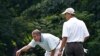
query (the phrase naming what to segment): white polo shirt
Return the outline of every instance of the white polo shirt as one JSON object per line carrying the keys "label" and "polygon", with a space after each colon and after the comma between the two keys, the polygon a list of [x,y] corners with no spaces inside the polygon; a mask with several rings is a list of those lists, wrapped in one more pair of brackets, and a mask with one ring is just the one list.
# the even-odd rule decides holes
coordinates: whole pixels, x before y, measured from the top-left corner
{"label": "white polo shirt", "polygon": [[67,42],[84,42],[85,37],[89,36],[89,33],[85,24],[82,20],[77,19],[76,17],[73,17],[68,20],[69,21],[64,22],[63,27],[62,33],[62,37],[67,37]]}
{"label": "white polo shirt", "polygon": [[36,47],[34,46],[38,45],[47,51],[50,51],[56,48],[59,43],[60,39],[57,37],[51,34],[47,33],[42,33],[41,36],[41,42],[35,42],[34,38],[28,45],[32,47]]}

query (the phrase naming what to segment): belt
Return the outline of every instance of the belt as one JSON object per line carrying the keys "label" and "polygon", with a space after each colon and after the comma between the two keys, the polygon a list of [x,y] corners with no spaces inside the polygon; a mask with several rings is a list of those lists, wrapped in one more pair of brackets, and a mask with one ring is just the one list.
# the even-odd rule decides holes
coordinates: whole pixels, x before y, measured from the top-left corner
{"label": "belt", "polygon": [[59,42],[56,47],[58,47],[59,43],[60,45],[60,39]]}
{"label": "belt", "polygon": [[67,44],[75,44],[75,43],[79,44],[83,44],[83,42],[67,42]]}
{"label": "belt", "polygon": [[[56,49],[60,43],[60,39],[59,42],[55,48],[53,49]],[[49,52],[51,52],[50,50]]]}

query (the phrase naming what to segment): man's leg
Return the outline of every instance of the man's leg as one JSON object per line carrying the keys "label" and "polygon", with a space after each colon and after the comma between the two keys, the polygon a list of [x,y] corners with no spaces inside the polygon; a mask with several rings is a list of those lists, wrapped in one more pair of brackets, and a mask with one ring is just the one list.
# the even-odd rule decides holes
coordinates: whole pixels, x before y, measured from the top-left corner
{"label": "man's leg", "polygon": [[63,55],[61,56],[66,56],[66,51],[65,53],[66,50],[64,48]]}
{"label": "man's leg", "polygon": [[46,56],[50,56],[51,52],[46,51],[44,55]]}
{"label": "man's leg", "polygon": [[72,44],[66,44],[63,54],[63,56],[73,56],[73,51]]}
{"label": "man's leg", "polygon": [[[59,45],[56,47],[54,56],[58,56],[59,51],[62,41],[60,41]],[[62,53],[63,55],[63,50]]]}
{"label": "man's leg", "polygon": [[84,56],[85,55],[83,47],[84,46],[80,43],[78,43],[74,45],[74,56]]}

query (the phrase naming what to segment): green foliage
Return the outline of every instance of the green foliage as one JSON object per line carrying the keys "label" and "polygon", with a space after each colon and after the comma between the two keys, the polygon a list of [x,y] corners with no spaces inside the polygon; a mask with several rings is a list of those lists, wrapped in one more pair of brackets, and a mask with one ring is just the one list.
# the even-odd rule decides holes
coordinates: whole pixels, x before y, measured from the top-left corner
{"label": "green foliage", "polygon": [[[31,40],[32,39],[31,34],[32,30],[37,29],[35,28],[42,30],[40,31],[45,32],[53,34],[59,37],[60,39],[62,32],[62,27],[63,23],[65,20],[63,16],[61,14],[67,7],[71,7],[75,8],[76,12],[76,17],[77,17],[85,22],[88,28],[90,33],[90,37],[88,41],[85,43],[85,47],[89,49],[88,54],[85,56],[100,56],[99,51],[100,53],[100,36],[99,38],[100,34],[100,11],[99,13],[100,7],[100,1],[98,0],[0,0],[0,56],[13,56],[15,55],[15,51],[25,45],[29,43]],[[30,56],[35,54],[34,53],[38,56],[43,56],[44,52],[44,50],[37,46],[35,49],[35,52],[33,53],[34,50],[29,53],[25,53],[26,56]]]}

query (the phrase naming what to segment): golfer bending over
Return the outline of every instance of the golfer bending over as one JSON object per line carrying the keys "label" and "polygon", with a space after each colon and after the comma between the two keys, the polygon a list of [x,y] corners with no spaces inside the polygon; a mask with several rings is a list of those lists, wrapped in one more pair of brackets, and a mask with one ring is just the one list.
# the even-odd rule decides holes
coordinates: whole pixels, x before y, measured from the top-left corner
{"label": "golfer bending over", "polygon": [[45,52],[44,56],[58,56],[60,45],[60,39],[57,37],[51,34],[47,33],[42,33],[38,30],[37,29],[33,31],[32,34],[33,39],[32,40],[29,44],[23,47],[16,52],[16,56],[20,56],[22,52],[24,52],[29,51],[27,50],[31,48],[32,47],[36,47],[34,46],[38,45],[47,51]]}

